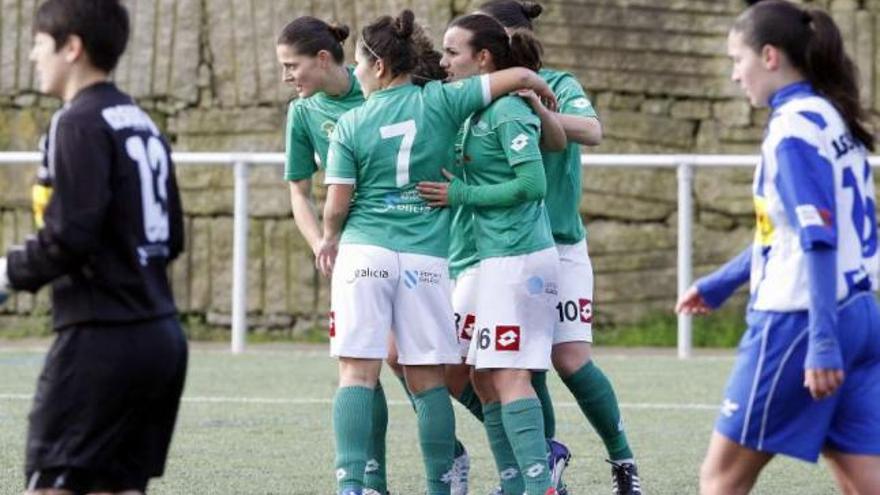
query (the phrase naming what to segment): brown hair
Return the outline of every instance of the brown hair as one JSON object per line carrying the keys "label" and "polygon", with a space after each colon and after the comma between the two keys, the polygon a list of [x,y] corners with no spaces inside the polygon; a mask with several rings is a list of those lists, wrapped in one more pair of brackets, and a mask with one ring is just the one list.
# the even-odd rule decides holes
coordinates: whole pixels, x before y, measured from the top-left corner
{"label": "brown hair", "polygon": [[319,19],[309,16],[302,16],[287,24],[282,30],[277,40],[277,45],[287,45],[292,47],[300,54],[314,57],[322,50],[331,53],[335,61],[339,64],[344,63],[344,53],[342,44],[349,36],[349,28],[344,25],[329,24]]}
{"label": "brown hair", "polygon": [[742,35],[746,44],[759,54],[764,46],[771,45],[783,51],[792,65],[802,73],[819,94],[827,98],[840,113],[853,135],[870,150],[874,151],[875,137],[866,125],[869,118],[860,101],[857,67],[846,53],[839,29],[827,13],[817,8],[803,8],[784,0],[766,0],[755,4],[740,15],[734,23],[732,30]]}
{"label": "brown hair", "polygon": [[448,27],[457,27],[473,33],[468,45],[476,52],[483,50],[489,51],[492,55],[495,66],[498,70],[519,66],[528,68],[534,71],[538,71],[542,65],[543,48],[539,41],[528,31],[523,29],[516,29],[509,35],[502,24],[496,18],[483,14],[470,14],[454,19]]}
{"label": "brown hair", "polygon": [[533,30],[532,19],[536,18],[543,12],[543,8],[540,4],[532,2],[523,2],[515,0],[492,0],[482,4],[479,8],[479,11],[496,18],[501,24],[507,28],[521,28]]}

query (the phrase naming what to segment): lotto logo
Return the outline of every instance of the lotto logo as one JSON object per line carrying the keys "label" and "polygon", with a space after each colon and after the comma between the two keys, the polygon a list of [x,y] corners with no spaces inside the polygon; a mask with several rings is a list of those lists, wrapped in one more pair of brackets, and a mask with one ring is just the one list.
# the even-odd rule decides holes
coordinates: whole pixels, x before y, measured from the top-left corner
{"label": "lotto logo", "polygon": [[329,315],[329,337],[335,337],[335,312],[331,311]]}
{"label": "lotto logo", "polygon": [[576,108],[581,109],[587,108],[591,105],[589,101],[585,98],[578,98],[572,102],[572,106]]}
{"label": "lotto logo", "polygon": [[496,326],[496,340],[495,351],[520,351],[520,344],[521,330],[519,326]]}
{"label": "lotto logo", "polygon": [[528,145],[529,141],[529,137],[525,134],[521,133],[514,138],[511,142],[510,148],[515,151],[519,152]]}
{"label": "lotto logo", "polygon": [[579,301],[579,307],[580,321],[584,323],[592,323],[593,316],[592,307],[592,303],[590,299],[581,298]]}
{"label": "lotto logo", "polygon": [[463,325],[461,326],[460,339],[465,340],[471,340],[473,333],[475,325],[475,314],[466,314]]}

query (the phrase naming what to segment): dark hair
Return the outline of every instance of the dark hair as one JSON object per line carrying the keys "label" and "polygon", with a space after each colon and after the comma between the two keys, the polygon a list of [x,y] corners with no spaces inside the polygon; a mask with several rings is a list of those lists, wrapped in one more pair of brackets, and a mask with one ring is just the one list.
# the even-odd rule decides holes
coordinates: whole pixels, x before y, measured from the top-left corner
{"label": "dark hair", "polygon": [[438,51],[434,49],[433,43],[423,28],[419,25],[415,23],[412,39],[416,50],[417,64],[412,74],[413,78],[413,83],[419,86],[423,86],[427,83],[434,80],[444,80],[447,76],[446,71],[441,67],[440,62],[442,58],[442,54]]}
{"label": "dark hair", "polygon": [[93,66],[98,69],[109,72],[115,68],[126,47],[130,29],[128,13],[124,6],[117,0],[48,0],[39,7],[33,22],[33,32],[46,33],[54,39],[57,52],[73,34],[82,40],[84,50]]}
{"label": "dark hair", "polygon": [[322,50],[331,53],[335,61],[340,64],[344,62],[344,53],[342,43],[348,38],[350,30],[346,25],[329,24],[319,19],[309,16],[302,16],[287,24],[282,30],[277,40],[277,45],[287,45],[292,47],[300,54],[314,57]]}
{"label": "dark hair", "polygon": [[874,151],[875,137],[865,124],[868,120],[868,114],[861,105],[859,94],[858,69],[846,53],[838,27],[827,13],[817,8],[802,8],[784,0],[764,0],[754,5],[741,14],[734,23],[732,30],[742,35],[746,44],[758,53],[768,44],[783,51],[793,66],[800,71],[819,93],[830,101],[841,114],[851,132],[870,150]]}
{"label": "dark hair", "polygon": [[469,44],[475,53],[485,49],[491,53],[496,69],[500,70],[512,67],[521,66],[537,71],[541,68],[543,51],[542,45],[529,31],[522,29],[513,30],[509,36],[503,25],[494,18],[484,14],[470,14],[455,18],[448,27],[456,27],[469,31],[472,35]]}
{"label": "dark hair", "polygon": [[362,29],[360,44],[361,54],[373,60],[381,58],[392,75],[411,74],[416,77],[415,82],[420,83],[426,79],[442,79],[445,73],[439,66],[440,54],[435,51],[432,44],[420,26],[416,24],[413,11],[406,9],[396,18],[385,15]]}
{"label": "dark hair", "polygon": [[533,30],[532,20],[538,17],[543,12],[543,7],[537,3],[514,0],[491,0],[484,3],[479,7],[479,11],[495,18],[506,28],[521,28]]}

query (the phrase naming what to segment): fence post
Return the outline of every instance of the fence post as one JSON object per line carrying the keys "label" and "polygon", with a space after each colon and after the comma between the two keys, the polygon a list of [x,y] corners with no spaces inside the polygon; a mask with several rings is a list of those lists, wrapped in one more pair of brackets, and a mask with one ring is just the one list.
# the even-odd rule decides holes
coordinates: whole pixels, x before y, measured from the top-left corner
{"label": "fence post", "polygon": [[241,160],[234,162],[235,188],[234,211],[233,267],[232,309],[231,307],[232,324],[231,352],[238,355],[244,351],[247,328],[247,267],[248,245],[248,186],[249,164]]}
{"label": "fence post", "polygon": [[[692,241],[693,219],[693,198],[692,194],[693,176],[693,166],[688,163],[680,163],[677,168],[678,190],[678,225],[677,252],[678,256],[677,265],[677,284],[679,297],[692,285]],[[692,316],[679,314],[677,318],[677,338],[678,358],[683,359],[690,358],[692,353]]]}

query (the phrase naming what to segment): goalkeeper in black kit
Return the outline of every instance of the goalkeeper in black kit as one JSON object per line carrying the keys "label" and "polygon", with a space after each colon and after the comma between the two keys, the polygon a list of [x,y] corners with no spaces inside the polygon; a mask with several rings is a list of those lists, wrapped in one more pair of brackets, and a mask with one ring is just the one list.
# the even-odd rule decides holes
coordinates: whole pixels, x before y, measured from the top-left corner
{"label": "goalkeeper in black kit", "polygon": [[144,493],[150,479],[163,473],[186,374],[187,347],[167,277],[168,264],[183,250],[182,209],[169,147],[150,117],[108,79],[124,50],[129,36],[129,16],[118,0],[50,0],[39,6],[34,23],[34,45],[31,53],[41,92],[62,99],[63,107],[53,116],[47,137],[41,183],[53,185],[39,231],[22,245],[11,248],[0,261],[0,300],[11,290],[34,291],[51,282],[53,322],[56,335],[39,378],[28,426],[25,473],[26,491],[33,494]]}

